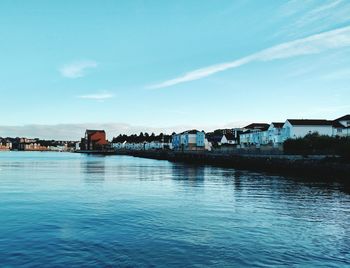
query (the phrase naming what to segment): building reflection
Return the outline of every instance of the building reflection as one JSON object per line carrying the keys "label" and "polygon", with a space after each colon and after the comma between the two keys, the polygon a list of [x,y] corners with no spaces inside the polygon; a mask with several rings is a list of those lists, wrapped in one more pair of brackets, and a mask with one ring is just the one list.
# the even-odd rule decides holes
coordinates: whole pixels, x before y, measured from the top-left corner
{"label": "building reflection", "polygon": [[106,168],[105,157],[101,156],[101,157],[92,156],[94,157],[87,156],[85,160],[81,162],[81,171],[83,175],[84,173],[84,178],[85,182],[90,183],[99,183],[104,182],[105,178],[105,170]]}
{"label": "building reflection", "polygon": [[242,179],[243,173],[241,171],[237,170],[236,172],[235,170],[233,177],[234,175],[234,183],[235,191],[241,191],[242,189]]}
{"label": "building reflection", "polygon": [[203,184],[205,176],[205,167],[201,166],[190,165],[178,164],[174,164],[172,167],[172,179],[181,182],[185,183],[189,186],[197,186]]}

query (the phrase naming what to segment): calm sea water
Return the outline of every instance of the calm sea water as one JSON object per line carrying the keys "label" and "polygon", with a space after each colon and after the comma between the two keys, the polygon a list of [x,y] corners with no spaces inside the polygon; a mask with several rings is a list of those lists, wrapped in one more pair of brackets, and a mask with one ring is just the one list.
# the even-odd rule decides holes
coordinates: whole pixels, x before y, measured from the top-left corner
{"label": "calm sea water", "polygon": [[2,152],[0,156],[0,267],[93,267],[97,266],[130,267],[201,267],[205,266],[224,267],[264,267],[268,266],[341,267],[350,266],[350,195],[343,190],[341,185],[298,181],[294,179],[214,167],[202,167],[124,156],[103,157],[64,153]]}

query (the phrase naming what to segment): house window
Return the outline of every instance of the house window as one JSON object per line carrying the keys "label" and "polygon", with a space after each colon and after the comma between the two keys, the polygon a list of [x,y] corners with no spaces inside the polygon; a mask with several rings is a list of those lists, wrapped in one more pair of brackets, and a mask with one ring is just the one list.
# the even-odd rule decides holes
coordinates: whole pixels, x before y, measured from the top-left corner
{"label": "house window", "polygon": [[342,131],[342,129],[338,128],[337,131],[337,133],[341,133]]}

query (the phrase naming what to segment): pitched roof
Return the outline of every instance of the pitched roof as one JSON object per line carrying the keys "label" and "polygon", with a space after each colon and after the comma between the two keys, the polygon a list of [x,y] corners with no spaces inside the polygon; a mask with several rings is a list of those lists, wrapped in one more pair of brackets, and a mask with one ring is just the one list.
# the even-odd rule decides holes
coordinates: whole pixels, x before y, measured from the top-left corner
{"label": "pitched roof", "polygon": [[229,133],[225,134],[226,139],[229,140],[235,140],[235,138],[233,134],[232,133]]}
{"label": "pitched roof", "polygon": [[211,135],[207,137],[207,140],[210,142],[216,142],[216,143],[221,141],[221,140],[223,136],[224,135]]}
{"label": "pitched roof", "polygon": [[183,133],[194,134],[198,134],[196,133],[200,131],[197,130],[196,129],[192,130],[186,131]]}
{"label": "pitched roof", "polygon": [[288,122],[292,125],[301,125],[299,126],[308,125],[312,125],[317,126],[326,125],[331,126],[333,125],[333,121],[322,119],[287,119]]}
{"label": "pitched roof", "polygon": [[340,123],[338,121],[334,121],[333,123],[333,127],[336,128],[345,128],[345,126],[344,126]]}
{"label": "pitched roof", "polygon": [[204,131],[199,131],[195,129],[191,130],[188,130],[181,133],[179,134],[197,134],[198,132],[202,132]]}
{"label": "pitched roof", "polygon": [[271,124],[276,128],[282,128],[284,124],[284,122],[272,122]]}
{"label": "pitched roof", "polygon": [[350,120],[350,114],[346,115],[345,115],[341,117],[334,120],[335,121]]}
{"label": "pitched roof", "polygon": [[244,127],[244,129],[253,129],[251,130],[256,129],[264,130],[268,129],[269,125],[270,124],[262,123],[252,123]]}
{"label": "pitched roof", "polygon": [[86,132],[88,134],[96,133],[97,132],[101,132],[105,133],[105,131],[103,130],[91,130],[87,129]]}

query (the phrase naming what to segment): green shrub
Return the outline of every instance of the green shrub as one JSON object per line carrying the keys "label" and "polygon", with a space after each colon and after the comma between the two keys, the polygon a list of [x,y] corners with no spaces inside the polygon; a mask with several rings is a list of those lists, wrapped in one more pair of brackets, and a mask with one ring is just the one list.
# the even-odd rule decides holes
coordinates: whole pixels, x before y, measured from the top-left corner
{"label": "green shrub", "polygon": [[324,154],[331,155],[338,155],[346,157],[350,157],[350,137],[332,137],[323,135],[319,135],[318,133],[307,134],[304,138],[289,139],[284,142],[284,152],[287,154],[297,154],[304,155],[317,154],[326,155]]}

